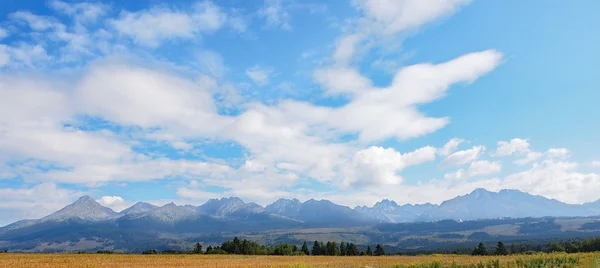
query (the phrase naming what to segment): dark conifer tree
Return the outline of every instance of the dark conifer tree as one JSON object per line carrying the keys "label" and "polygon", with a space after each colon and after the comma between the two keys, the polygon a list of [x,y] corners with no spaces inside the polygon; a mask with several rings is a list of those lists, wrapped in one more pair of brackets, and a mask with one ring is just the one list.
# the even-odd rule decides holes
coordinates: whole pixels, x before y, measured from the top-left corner
{"label": "dark conifer tree", "polygon": [[341,242],[340,245],[340,252],[339,250],[340,254],[338,255],[345,256],[347,255],[346,250],[347,250],[346,245],[344,242]]}
{"label": "dark conifer tree", "polygon": [[385,253],[383,247],[379,244],[377,244],[376,247],[374,254],[376,256],[381,256],[385,255]]}
{"label": "dark conifer tree", "polygon": [[480,242],[477,247],[473,250],[472,255],[483,256],[488,255],[487,249],[486,249],[485,245],[481,242]]}
{"label": "dark conifer tree", "polygon": [[320,243],[317,241],[315,241],[313,246],[311,254],[316,256],[317,255],[321,255],[321,250]]}
{"label": "dark conifer tree", "polygon": [[308,249],[308,247],[306,241],[303,244],[302,248],[302,252],[306,255],[309,255],[310,253]]}
{"label": "dark conifer tree", "polygon": [[360,254],[355,244],[351,243],[350,242],[347,246],[346,254],[349,256],[358,256]]}
{"label": "dark conifer tree", "polygon": [[508,255],[508,251],[503,242],[502,241],[498,241],[497,246],[495,251],[495,255]]}
{"label": "dark conifer tree", "polygon": [[199,242],[197,243],[196,243],[194,248],[193,253],[197,254],[201,254],[202,252],[202,246]]}

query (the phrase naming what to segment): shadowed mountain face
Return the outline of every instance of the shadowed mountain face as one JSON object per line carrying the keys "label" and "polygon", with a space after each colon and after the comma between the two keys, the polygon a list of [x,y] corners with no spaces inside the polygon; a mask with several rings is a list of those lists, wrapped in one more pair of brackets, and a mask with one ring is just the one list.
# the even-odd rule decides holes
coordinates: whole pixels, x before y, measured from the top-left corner
{"label": "shadowed mountain face", "polygon": [[339,205],[327,200],[317,200],[311,199],[303,203],[296,199],[280,199],[266,207],[266,211],[272,213],[299,220],[305,222],[311,226],[326,227],[343,227],[364,225],[376,223],[374,219],[364,215],[359,212],[348,207]]}
{"label": "shadowed mountain face", "polygon": [[[600,201],[579,205],[566,204],[558,201],[513,190],[503,190],[499,192],[492,192],[482,189],[477,189],[471,193],[446,201],[439,205],[426,204],[416,205],[400,205],[390,200],[382,200],[371,207],[360,206],[353,209],[327,200],[309,200],[303,203],[296,199],[281,199],[265,207],[252,203],[247,203],[236,197],[212,199],[200,206],[179,206],[173,203],[159,207],[146,203],[140,202],[118,213],[101,205],[88,196],[82,197],[73,203],[52,214],[37,220],[22,220],[0,228],[0,249],[4,245],[10,245],[14,248],[38,246],[42,243],[75,241],[82,239],[104,240],[122,243],[123,248],[130,246],[146,239],[151,243],[162,241],[160,237],[188,237],[196,235],[219,235],[235,233],[314,228],[341,228],[362,226],[366,230],[379,223],[388,224],[374,227],[381,232],[398,232],[398,230],[421,230],[421,226],[429,226],[426,232],[435,232],[435,228],[442,230],[467,229],[478,224],[460,224],[461,221],[481,219],[516,218],[555,216],[589,216],[600,215]],[[541,224],[524,224],[516,227],[527,234],[551,227],[559,231],[558,224],[549,222]],[[429,225],[409,224],[416,221],[433,222]],[[594,221],[584,227],[594,231]],[[448,234],[448,238],[458,236],[457,234]],[[395,223],[406,223],[410,225],[399,225]],[[448,219],[457,221],[438,221]]]}
{"label": "shadowed mountain face", "polygon": [[431,209],[417,218],[420,221],[427,221],[449,219],[463,220],[482,219],[488,219],[506,217],[516,218],[531,217],[558,216],[591,216],[600,214],[600,206],[596,206],[592,203],[583,205],[575,205],[563,203],[553,199],[549,199],[544,197],[531,195],[517,190],[502,190],[498,193],[488,191],[484,189],[477,189],[469,194],[452,199],[444,202],[438,206]]}
{"label": "shadowed mountain face", "polygon": [[209,200],[204,204],[196,208],[197,212],[219,218],[233,218],[242,217],[254,214],[262,213],[265,209],[261,206],[254,203],[244,203],[240,198],[234,197],[230,197],[230,198],[212,199]]}
{"label": "shadowed mountain face", "polygon": [[390,223],[411,222],[415,221],[423,214],[438,206],[430,204],[430,203],[413,205],[409,204],[399,206],[396,202],[385,199],[376,203],[373,207],[361,206],[355,207],[355,210],[382,223]]}
{"label": "shadowed mountain face", "polygon": [[88,196],[83,196],[73,203],[58,211],[41,219],[43,221],[59,221],[72,218],[78,218],[83,220],[92,221],[96,221],[108,219],[117,216],[118,213],[114,212],[112,209],[104,207]]}
{"label": "shadowed mountain face", "polygon": [[157,208],[158,207],[151,204],[143,202],[137,202],[132,206],[120,212],[119,211],[119,215],[127,215],[129,214],[140,213],[153,210]]}

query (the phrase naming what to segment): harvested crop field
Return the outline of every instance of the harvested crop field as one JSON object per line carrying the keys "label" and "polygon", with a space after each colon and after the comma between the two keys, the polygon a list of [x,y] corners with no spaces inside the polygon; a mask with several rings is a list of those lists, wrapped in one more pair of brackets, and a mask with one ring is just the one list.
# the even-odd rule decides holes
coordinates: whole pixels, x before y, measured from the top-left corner
{"label": "harvested crop field", "polygon": [[461,255],[404,256],[360,257],[325,256],[253,256],[231,255],[139,255],[117,254],[0,254],[0,267],[142,267],[146,268],[155,267],[600,267],[600,253],[588,253],[586,254],[541,254],[524,256],[520,255],[501,257],[476,257]]}

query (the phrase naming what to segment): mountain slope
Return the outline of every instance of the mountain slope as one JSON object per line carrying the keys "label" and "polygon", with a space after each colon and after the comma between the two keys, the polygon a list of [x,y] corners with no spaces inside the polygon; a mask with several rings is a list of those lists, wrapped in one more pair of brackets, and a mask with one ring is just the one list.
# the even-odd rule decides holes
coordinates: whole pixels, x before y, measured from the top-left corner
{"label": "mountain slope", "polygon": [[230,198],[212,199],[208,200],[206,203],[198,207],[195,211],[218,218],[225,218],[223,219],[231,218],[246,217],[250,215],[264,212],[264,208],[254,203],[244,203],[240,198],[234,197],[228,197]]}
{"label": "mountain slope", "polygon": [[298,199],[284,199],[282,198],[267,206],[266,206],[265,210],[270,213],[279,215],[287,217],[294,218],[298,213],[302,204]]}
{"label": "mountain slope", "polygon": [[103,206],[96,202],[95,200],[88,196],[83,196],[73,203],[60,210],[41,219],[41,221],[60,221],[73,218],[77,218],[82,220],[91,221],[96,221],[108,219],[119,215],[111,209]]}
{"label": "mountain slope", "polygon": [[[172,203],[159,207],[140,202],[119,213],[102,206],[86,195],[62,209],[41,219],[19,221],[4,227],[0,228],[0,249],[30,249],[34,251],[45,251],[50,244],[70,245],[75,241],[98,245],[100,249],[111,247],[128,250],[143,250],[154,245],[167,249],[181,244],[181,239],[197,242],[201,236],[207,239],[221,239],[236,235],[251,235],[264,234],[265,241],[296,241],[299,233],[313,232],[317,235],[329,236],[343,228],[349,227],[346,234],[375,242],[385,238],[390,243],[398,243],[413,246],[417,243],[436,243],[437,239],[459,241],[467,240],[478,241],[489,239],[494,240],[586,236],[600,235],[600,221],[598,217],[565,219],[540,218],[536,219],[526,217],[561,216],[583,216],[598,215],[600,201],[579,205],[570,205],[558,201],[513,190],[503,190],[499,192],[490,192],[483,189],[478,189],[470,193],[447,201],[438,206],[429,204],[400,206],[393,201],[384,199],[371,207],[358,207],[354,209],[325,200],[309,200],[303,203],[296,199],[280,199],[264,208],[254,203],[246,203],[236,197],[213,199],[198,207],[189,205],[179,206]],[[421,236],[421,240],[401,240],[413,236]],[[487,226],[502,226],[490,229],[491,233],[481,229]],[[328,232],[326,228],[333,228],[337,231]],[[414,223],[403,223],[411,221],[429,221]],[[466,221],[485,218],[490,220]],[[436,240],[432,242],[423,242],[429,239]],[[299,232],[293,230],[305,229]]]}
{"label": "mountain slope", "polygon": [[448,200],[419,217],[418,220],[425,221],[448,219],[462,220],[487,219],[506,217],[518,218],[529,217],[560,216],[588,216],[597,215],[597,212],[582,205],[573,205],[540,196],[536,196],[516,190],[502,190],[499,192],[491,192],[484,189],[476,189],[471,193]]}
{"label": "mountain slope", "polygon": [[119,215],[125,215],[137,213],[142,213],[148,211],[154,210],[154,209],[158,208],[158,207],[148,203],[142,202],[138,202],[128,208],[123,210],[124,211],[119,212]]}
{"label": "mountain slope", "polygon": [[292,218],[305,222],[311,226],[330,227],[345,227],[365,225],[375,223],[376,221],[359,213],[359,212],[348,207],[335,204],[333,202],[326,200],[319,200],[311,199],[301,204],[296,215],[291,214]]}
{"label": "mountain slope", "polygon": [[361,206],[355,207],[355,210],[382,223],[390,223],[411,222],[416,220],[423,214],[438,206],[427,203],[414,205],[410,204],[399,206],[396,202],[385,199],[376,203],[373,207]]}

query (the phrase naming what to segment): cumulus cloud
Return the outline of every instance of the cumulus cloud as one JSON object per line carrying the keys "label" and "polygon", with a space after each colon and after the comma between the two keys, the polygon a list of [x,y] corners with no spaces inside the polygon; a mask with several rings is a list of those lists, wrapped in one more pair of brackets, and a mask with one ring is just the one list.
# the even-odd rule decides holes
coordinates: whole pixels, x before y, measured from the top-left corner
{"label": "cumulus cloud", "polygon": [[245,73],[253,82],[259,85],[265,85],[269,83],[269,79],[273,72],[273,69],[269,67],[262,67],[257,65],[250,68],[246,69]]}
{"label": "cumulus cloud", "polygon": [[80,192],[59,188],[53,183],[42,183],[30,187],[8,188],[0,188],[0,216],[0,226],[22,219],[37,219],[52,213],[68,204],[83,194]]}
{"label": "cumulus cloud", "polygon": [[447,173],[444,176],[444,178],[449,179],[462,179],[477,176],[487,175],[499,172],[501,169],[501,164],[498,162],[494,162],[483,160],[477,161],[472,162],[467,170],[463,169],[460,169],[455,172]]}
{"label": "cumulus cloud", "polygon": [[472,162],[477,159],[482,155],[485,150],[485,146],[473,146],[471,149],[463,150],[452,153],[441,162],[441,167],[447,167],[461,165],[466,164]]}
{"label": "cumulus cloud", "polygon": [[414,29],[440,18],[451,14],[455,12],[462,6],[470,2],[470,0],[437,0],[431,1],[409,0],[359,0],[358,4],[365,14],[365,21],[363,22],[370,31],[374,31],[381,34],[392,35],[408,29]]}
{"label": "cumulus cloud", "polygon": [[227,69],[224,63],[222,56],[218,53],[213,51],[209,51],[205,50],[200,52],[198,56],[198,59],[201,70],[207,74],[219,79],[223,77]]}
{"label": "cumulus cloud", "polygon": [[515,138],[509,141],[500,141],[497,143],[498,147],[497,151],[492,155],[500,157],[503,156],[507,156],[518,155],[523,157],[513,162],[518,165],[524,165],[538,159],[542,156],[542,153],[536,152],[531,149],[528,141],[524,139]]}
{"label": "cumulus cloud", "polygon": [[83,2],[79,3],[68,3],[61,1],[57,0],[53,0],[49,2],[49,6],[53,9],[73,17],[79,22],[93,22],[105,15],[109,8],[109,6],[104,4],[98,3]]}
{"label": "cumulus cloud", "polygon": [[527,152],[523,158],[515,160],[514,163],[518,165],[524,165],[529,163],[538,159],[542,156],[542,153],[531,151],[529,152]]}
{"label": "cumulus cloud", "polygon": [[464,140],[462,139],[457,138],[453,138],[447,142],[443,147],[438,150],[438,154],[442,156],[447,156],[454,152],[458,147],[460,144],[464,142]]}
{"label": "cumulus cloud", "polygon": [[471,0],[451,0],[447,1],[441,0],[430,1],[408,0],[361,0],[355,2],[358,8],[364,15],[357,20],[355,29],[349,33],[339,38],[336,44],[333,60],[338,64],[346,64],[350,62],[357,52],[362,50],[376,42],[372,42],[373,39],[394,39],[400,34],[404,32],[417,29],[421,26],[456,12],[460,7],[468,4]]}
{"label": "cumulus cloud", "polygon": [[117,212],[119,212],[125,209],[133,204],[132,202],[124,200],[122,197],[118,196],[104,196],[99,199],[96,201],[100,204],[113,210]]}
{"label": "cumulus cloud", "polygon": [[[353,65],[354,56],[383,38],[400,34],[455,12],[469,1],[440,1],[424,4],[419,1],[357,1],[364,15],[346,34],[338,38],[330,61],[315,70],[312,77],[328,96],[343,95],[345,102],[332,106],[292,99],[280,99],[276,103],[244,102],[234,114],[219,111],[223,102],[238,104],[242,103],[234,85],[224,79],[227,70],[222,56],[216,52],[204,50],[194,55],[192,66],[142,66],[148,62],[132,56],[131,61],[120,58],[99,59],[64,76],[60,74],[44,76],[27,73],[0,73],[0,177],[22,176],[27,183],[52,182],[27,188],[3,189],[0,194],[27,193],[49,189],[65,197],[50,209],[54,210],[72,200],[79,192],[56,188],[56,181],[81,185],[176,178],[195,181],[175,188],[178,197],[197,200],[225,195],[236,195],[250,200],[271,201],[280,197],[325,198],[348,205],[363,204],[385,198],[406,202],[439,202],[481,187],[489,189],[514,188],[527,191],[538,185],[539,194],[565,201],[578,202],[591,199],[598,175],[576,172],[577,163],[563,162],[570,152],[563,148],[553,148],[544,152],[549,162],[536,163],[529,170],[502,178],[470,180],[425,180],[417,183],[404,183],[401,172],[408,166],[434,161],[437,156],[447,157],[440,162],[442,167],[471,164],[446,177],[459,179],[494,174],[501,170],[500,162],[480,160],[486,147],[480,146],[458,151],[463,139],[453,138],[440,148],[426,146],[411,152],[401,153],[397,149],[378,146],[379,142],[390,140],[402,141],[435,132],[451,121],[442,114],[436,117],[425,114],[419,107],[443,98],[456,83],[472,83],[497,67],[502,60],[503,54],[493,49],[469,53],[444,62],[420,63],[393,70],[392,80],[386,85],[377,84]],[[24,12],[11,15],[17,26],[27,28],[51,42],[63,42],[93,52],[96,33],[130,46],[130,39],[148,51],[168,42],[192,41],[224,27],[232,27],[237,31],[244,31],[244,21],[232,22],[233,17],[211,2],[202,2],[189,9],[179,9],[167,6],[152,7],[134,12],[124,11],[107,21],[105,32],[92,33],[85,29],[63,24],[57,19]],[[0,66],[16,64],[31,68],[55,58],[53,49],[46,50],[45,44],[22,43],[0,46]],[[204,160],[175,158],[159,152],[144,152],[144,143],[155,143],[181,153],[197,153],[193,150],[214,142],[238,145],[243,156],[223,159],[198,156]],[[543,154],[533,151],[525,138],[500,142],[494,156],[514,156],[518,165],[541,159]],[[91,22],[109,15],[92,8],[53,0],[52,7],[80,22]],[[287,2],[267,1],[260,13],[272,27],[291,28]],[[258,85],[268,85],[273,79],[273,68],[257,65],[241,72]],[[119,210],[129,201],[117,196],[106,196],[98,200]],[[307,181],[325,184],[335,190],[323,191],[303,188]],[[559,190],[570,178],[568,193],[563,195]],[[225,190],[219,193],[207,191],[211,185]],[[109,127],[95,125],[92,120],[104,121]],[[349,193],[358,187],[361,193]],[[376,3],[387,4],[382,10]]]}
{"label": "cumulus cloud", "polygon": [[498,156],[508,156],[512,155],[516,153],[526,153],[530,151],[530,145],[528,141],[524,139],[516,138],[515,138],[507,142],[505,141],[499,141],[498,144],[498,148],[495,154],[493,155]]}
{"label": "cumulus cloud", "polygon": [[10,57],[7,50],[7,46],[3,45],[0,44],[0,68],[3,67],[9,63],[10,59]]}
{"label": "cumulus cloud", "polygon": [[546,153],[546,155],[550,158],[565,158],[569,156],[569,150],[565,148],[550,148]]}
{"label": "cumulus cloud", "polygon": [[269,27],[277,27],[286,30],[291,30],[292,28],[290,24],[289,24],[291,17],[288,11],[288,7],[284,4],[282,0],[264,0],[264,6],[258,11],[258,15],[265,18],[267,23],[266,25]]}
{"label": "cumulus cloud", "polygon": [[130,37],[140,44],[152,47],[156,47],[166,40],[175,39],[189,39],[193,38],[200,33],[209,33],[222,27],[228,17],[219,7],[210,2],[202,2],[197,4],[190,10],[182,11],[161,7],[155,7],[150,9],[133,12],[123,11],[119,18],[109,20],[109,23],[122,34]]}
{"label": "cumulus cloud", "polygon": [[331,94],[350,93],[356,93],[367,92],[373,89],[373,87],[370,80],[361,75],[357,70],[346,67],[342,67],[338,68],[327,68],[319,69],[314,72],[314,79],[325,88],[327,93]]}
{"label": "cumulus cloud", "polygon": [[[388,137],[395,137],[402,140],[427,134],[439,129],[448,124],[450,118],[434,118],[425,116],[417,109],[418,105],[428,103],[443,97],[450,86],[461,81],[472,82],[481,76],[492,70],[499,64],[502,54],[494,50],[488,50],[467,54],[447,62],[436,64],[418,64],[405,67],[397,72],[389,86],[381,88],[354,89],[353,91],[361,91],[346,105],[337,109],[320,108],[309,113],[316,122],[325,121],[336,128],[348,132],[359,132],[361,140],[369,141],[379,140]],[[333,81],[329,84],[338,86],[337,92],[345,85],[365,85],[364,78],[358,79],[359,75],[342,77],[348,81],[342,82]],[[394,114],[394,120],[385,122],[379,119]],[[335,76],[324,76],[333,80]],[[294,105],[294,108],[307,106]]]}
{"label": "cumulus cloud", "polygon": [[9,36],[9,35],[8,31],[1,27],[0,28],[0,39],[2,39]]}
{"label": "cumulus cloud", "polygon": [[553,198],[570,203],[581,203],[595,201],[598,199],[597,193],[600,188],[600,175],[593,173],[581,173],[576,171],[578,164],[573,162],[569,162],[552,160],[545,160],[540,163],[534,165],[531,169],[510,175],[506,177],[502,185],[504,188],[518,189],[527,192]]}
{"label": "cumulus cloud", "polygon": [[347,187],[350,186],[390,185],[402,183],[402,178],[396,174],[407,166],[420,164],[426,162],[435,160],[436,150],[434,147],[424,147],[408,153],[402,154],[396,151],[392,148],[385,148],[377,146],[372,146],[367,149],[361,150],[355,153],[349,164],[344,167],[342,172],[344,177],[342,184]]}

